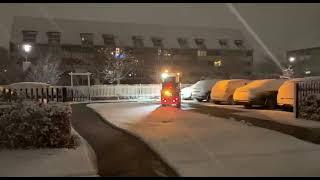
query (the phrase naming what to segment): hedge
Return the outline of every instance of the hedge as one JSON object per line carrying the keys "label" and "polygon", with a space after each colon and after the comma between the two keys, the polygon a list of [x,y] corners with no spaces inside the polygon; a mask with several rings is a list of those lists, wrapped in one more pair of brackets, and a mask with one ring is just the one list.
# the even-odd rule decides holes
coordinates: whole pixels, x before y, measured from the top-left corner
{"label": "hedge", "polygon": [[302,99],[302,101],[300,105],[299,114],[299,118],[305,119],[307,120],[311,120],[320,121],[320,95],[318,94],[310,94],[312,95],[308,95],[306,98]]}
{"label": "hedge", "polygon": [[73,148],[77,145],[75,139],[71,133],[71,113],[72,113],[70,105],[62,103],[51,102],[47,104],[36,102],[22,100],[11,103],[6,107],[0,108],[0,148],[18,149],[23,148]]}

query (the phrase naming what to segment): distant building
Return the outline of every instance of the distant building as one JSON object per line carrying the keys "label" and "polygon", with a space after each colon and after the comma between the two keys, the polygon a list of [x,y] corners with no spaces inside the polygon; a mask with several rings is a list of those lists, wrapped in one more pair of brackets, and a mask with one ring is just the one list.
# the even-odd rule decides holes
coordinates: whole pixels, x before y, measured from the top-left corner
{"label": "distant building", "polygon": [[[231,29],[183,27],[153,25],[120,23],[112,23],[89,21],[82,21],[59,19],[50,19],[27,17],[15,17],[13,24],[10,43],[10,58],[19,66],[25,60],[26,56],[22,49],[22,44],[27,43],[32,44],[33,50],[27,55],[29,60],[33,63],[46,57],[50,54],[56,58],[61,60],[61,69],[65,72],[66,78],[68,78],[66,74],[71,71],[76,72],[85,72],[89,71],[94,73],[95,84],[102,83],[94,72],[94,65],[97,65],[94,56],[95,50],[102,47],[106,47],[130,49],[137,58],[141,64],[138,70],[120,82],[125,83],[155,83],[159,78],[159,74],[162,69],[166,68],[178,71],[183,74],[182,79],[182,83],[193,83],[202,78],[218,77],[229,78],[250,78],[252,74],[253,58],[253,51],[239,30]],[[67,80],[61,83],[68,86]]]}
{"label": "distant building", "polygon": [[287,51],[287,56],[288,64],[291,64],[295,75],[295,77],[317,76],[320,76],[320,60],[319,62],[320,56],[320,47],[313,47],[315,48],[311,48],[295,50]]}

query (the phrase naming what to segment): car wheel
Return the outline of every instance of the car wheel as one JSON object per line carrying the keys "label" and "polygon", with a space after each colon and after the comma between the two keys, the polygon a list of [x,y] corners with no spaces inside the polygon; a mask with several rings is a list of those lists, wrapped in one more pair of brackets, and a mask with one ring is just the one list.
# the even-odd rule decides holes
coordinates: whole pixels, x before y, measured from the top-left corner
{"label": "car wheel", "polygon": [[196,99],[198,102],[202,102],[204,100],[202,99],[197,98]]}
{"label": "car wheel", "polygon": [[276,101],[274,100],[276,99],[271,98],[267,98],[265,104],[267,108],[271,109],[275,109],[277,105]]}
{"label": "car wheel", "polygon": [[243,106],[247,109],[251,109],[252,107],[252,105],[250,104],[246,104]]}
{"label": "car wheel", "polygon": [[214,104],[220,104],[220,101],[213,101]]}
{"label": "car wheel", "polygon": [[210,94],[212,93],[209,92],[206,98],[206,101],[209,102],[210,102],[211,98]]}

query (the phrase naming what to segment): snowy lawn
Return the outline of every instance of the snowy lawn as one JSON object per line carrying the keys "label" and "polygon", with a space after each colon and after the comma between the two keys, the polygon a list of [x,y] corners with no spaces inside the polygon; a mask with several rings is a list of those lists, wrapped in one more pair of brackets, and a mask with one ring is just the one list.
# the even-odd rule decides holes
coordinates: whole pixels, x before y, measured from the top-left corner
{"label": "snowy lawn", "polygon": [[96,176],[98,171],[96,165],[96,158],[94,152],[89,145],[77,132],[73,130],[73,134],[76,134],[80,139],[80,145],[75,149],[68,149],[64,148],[58,149],[41,149],[19,150],[0,150],[0,157],[1,161],[0,166],[0,176],[5,177],[22,177],[57,176]]}
{"label": "snowy lawn", "polygon": [[132,133],[141,138],[153,148],[167,162],[182,176],[320,176],[320,168],[318,164],[320,160],[320,146],[306,142],[278,132],[252,126],[248,126],[240,122],[210,116],[168,107],[159,107],[159,105],[148,103],[102,103],[98,104],[89,104],[88,107],[92,108],[96,111],[109,122]]}

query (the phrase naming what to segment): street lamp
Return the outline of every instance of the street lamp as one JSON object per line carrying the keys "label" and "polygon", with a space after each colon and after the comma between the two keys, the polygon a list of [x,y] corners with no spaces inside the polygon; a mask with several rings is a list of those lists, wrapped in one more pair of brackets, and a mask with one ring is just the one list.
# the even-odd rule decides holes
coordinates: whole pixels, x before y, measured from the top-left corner
{"label": "street lamp", "polygon": [[289,58],[289,62],[292,63],[296,60],[296,58],[292,56],[290,57]]}
{"label": "street lamp", "polygon": [[32,46],[29,44],[24,44],[23,47],[23,49],[26,54],[26,61],[27,63],[28,53],[30,53],[32,49]]}

